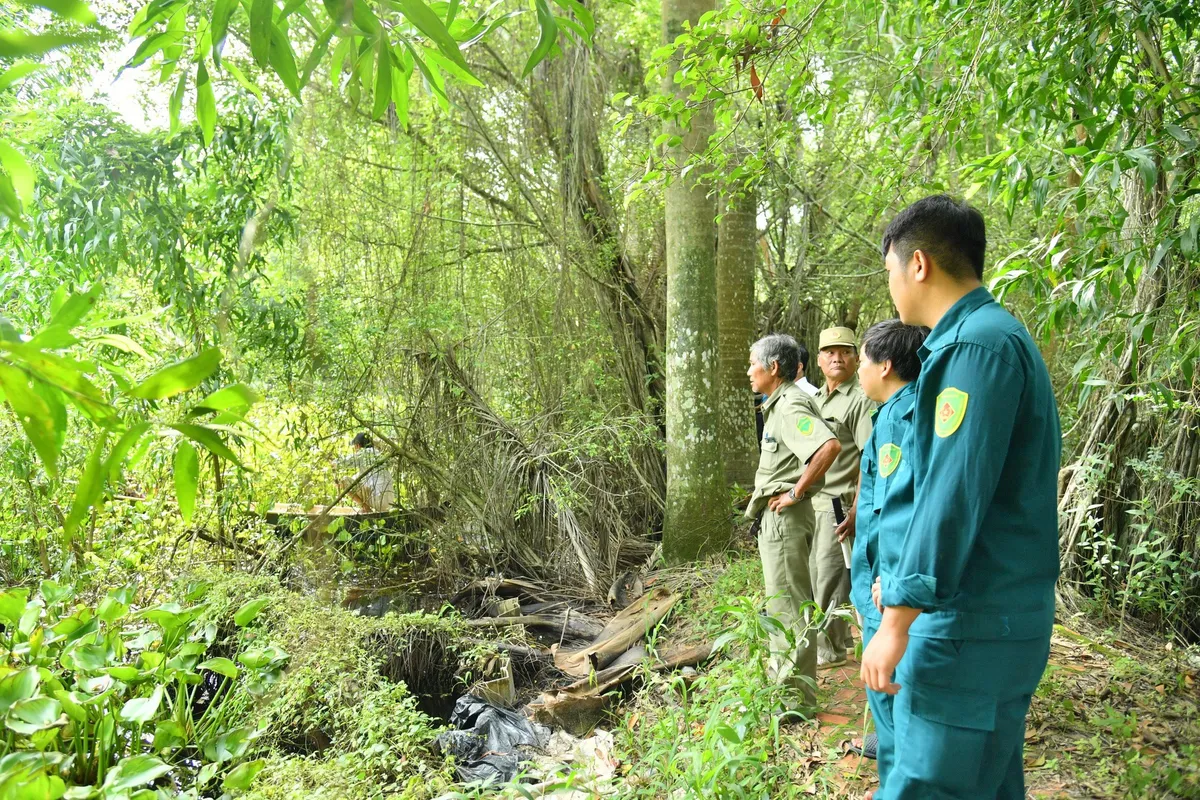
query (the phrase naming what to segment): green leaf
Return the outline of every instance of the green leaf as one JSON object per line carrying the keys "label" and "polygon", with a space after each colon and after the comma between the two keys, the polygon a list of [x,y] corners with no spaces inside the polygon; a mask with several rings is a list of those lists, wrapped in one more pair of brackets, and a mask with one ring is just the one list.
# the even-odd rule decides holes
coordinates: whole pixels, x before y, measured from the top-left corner
{"label": "green leaf", "polygon": [[213,7],[212,24],[211,30],[212,34],[214,63],[221,67],[221,58],[228,31],[229,24],[233,13],[239,6],[238,0],[216,0]]}
{"label": "green leaf", "polygon": [[1190,149],[1196,146],[1195,140],[1180,126],[1173,124],[1167,124],[1165,128],[1169,134],[1181,144]]}
{"label": "green leaf", "polygon": [[23,155],[4,140],[0,138],[0,165],[8,175],[12,183],[13,188],[18,197],[24,204],[32,203],[35,181],[34,172]]}
{"label": "green leaf", "polygon": [[129,394],[135,398],[155,400],[167,398],[194,388],[216,371],[220,363],[221,355],[220,350],[214,347],[206,349],[196,356],[171,364],[155,373],[131,390]]}
{"label": "green leaf", "polygon": [[557,4],[572,12],[585,31],[589,39],[594,35],[596,27],[594,17],[588,8],[579,0],[554,0]]}
{"label": "green leaf", "polygon": [[71,541],[79,527],[89,515],[93,506],[99,511],[106,473],[103,452],[109,435],[105,432],[99,437],[94,445],[76,489],[70,511],[64,523],[64,536],[67,542]]}
{"label": "green leaf", "polygon": [[191,409],[191,413],[195,414],[241,408],[247,408],[260,400],[261,396],[250,387],[241,383],[236,383],[222,388],[212,393]]}
{"label": "green leaf", "polygon": [[122,352],[133,354],[147,359],[150,355],[136,342],[127,336],[119,334],[103,334],[93,338],[90,341],[95,344],[112,347]]}
{"label": "green leaf", "polygon": [[261,611],[270,601],[270,597],[259,597],[248,602],[242,605],[236,613],[234,618],[235,624],[239,627],[245,627],[258,616]]}
{"label": "green leaf", "polygon": [[409,92],[408,82],[409,75],[398,69],[394,69],[392,79],[392,99],[395,106],[397,118],[402,129],[408,130]]}
{"label": "green leaf", "polygon": [[227,446],[216,431],[206,426],[184,423],[176,423],[169,426],[205,448],[219,457],[235,464],[240,467],[244,468],[244,466],[233,451]]}
{"label": "green leaf", "polygon": [[125,67],[137,67],[144,63],[160,51],[177,40],[177,34],[170,32],[162,32],[146,36],[127,63]]}
{"label": "green leaf", "polygon": [[440,52],[429,48],[424,48],[423,53],[424,57],[441,69],[449,73],[453,76],[467,85],[476,86],[484,85],[472,74],[462,69],[455,63],[443,57]]}
{"label": "green leaf", "polygon": [[15,702],[9,709],[6,724],[8,728],[20,734],[29,735],[56,725],[62,712],[62,707],[58,700],[49,697],[41,696]]}
{"label": "green leaf", "polygon": [[95,37],[54,33],[38,34],[29,34],[19,30],[0,29],[0,58],[11,59],[34,57],[65,47],[92,41]]}
{"label": "green leaf", "polygon": [[47,605],[52,607],[71,599],[75,594],[75,588],[71,585],[63,585],[51,580],[47,579],[40,582],[39,590]]}
{"label": "green leaf", "polygon": [[250,11],[250,46],[253,59],[260,68],[265,69],[269,66],[271,36],[274,29],[273,15],[275,7],[273,0],[252,0]]}
{"label": "green leaf", "polygon": [[194,512],[199,474],[198,457],[194,446],[188,440],[181,440],[176,447],[173,463],[173,472],[177,498],[181,514],[185,522],[190,522]]}
{"label": "green leaf", "polygon": [[196,113],[205,146],[210,145],[214,137],[217,112],[216,107],[215,97],[207,68],[204,62],[200,62],[197,67],[196,82]]}
{"label": "green leaf", "polygon": [[85,25],[93,25],[97,20],[96,16],[87,5],[79,0],[33,0],[33,4],[49,10],[61,17],[68,18]]}
{"label": "green leaf", "polygon": [[242,71],[234,62],[228,61],[223,63],[223,68],[234,77],[241,86],[257,98],[261,102],[263,99],[263,94],[259,87],[248,80]]}
{"label": "green leaf", "polygon": [[126,791],[150,782],[170,772],[170,767],[161,760],[156,757],[148,755],[140,755],[124,759],[106,775],[103,787],[107,792],[114,793]]}
{"label": "green leaf", "polygon": [[77,326],[95,307],[102,294],[102,284],[95,284],[88,291],[80,293],[72,293],[55,312],[50,322],[50,326],[60,326],[69,330]]}
{"label": "green leaf", "polygon": [[41,680],[38,668],[32,666],[18,671],[10,673],[0,680],[0,713],[5,713],[16,703],[26,700],[34,695]]}
{"label": "green leaf", "polygon": [[527,77],[538,64],[546,58],[556,44],[558,33],[558,28],[554,17],[549,8],[547,0],[534,0],[540,32],[539,39],[522,72],[522,77]]}
{"label": "green leaf", "polygon": [[237,666],[232,660],[222,657],[218,657],[204,661],[197,665],[197,670],[208,670],[224,676],[231,679],[236,679],[239,673]]}
{"label": "green leaf", "polygon": [[110,452],[107,463],[108,467],[108,482],[115,485],[120,479],[125,459],[131,449],[150,427],[150,423],[142,422],[133,426],[120,437]]}
{"label": "green leaf", "polygon": [[204,755],[210,762],[226,762],[242,756],[258,735],[245,728],[239,728],[220,735],[216,739],[205,744],[204,749]]}
{"label": "green leaf", "polygon": [[23,207],[13,187],[11,179],[4,171],[0,169],[0,212],[19,223],[23,215]]}
{"label": "green leaf", "polygon": [[260,759],[240,764],[226,777],[221,786],[227,791],[244,790],[248,788],[255,778],[265,766],[265,760]]}
{"label": "green leaf", "polygon": [[451,35],[442,19],[421,0],[391,0],[391,4],[401,12],[407,20],[423,34],[446,56],[469,74],[470,70],[459,48],[458,44]]}
{"label": "green leaf", "polygon": [[119,713],[119,718],[125,722],[143,725],[150,721],[156,714],[163,697],[163,685],[158,685],[149,697],[131,699],[126,702]]}
{"label": "green leaf", "polygon": [[180,120],[184,98],[186,92],[187,72],[181,69],[177,83],[169,99],[169,130],[171,134],[176,133],[180,126]]}
{"label": "green leaf", "polygon": [[28,600],[28,589],[22,588],[12,588],[0,594],[0,620],[5,621],[9,624],[16,624],[23,614]]}
{"label": "green leaf", "polygon": [[75,692],[70,692],[60,689],[53,692],[54,697],[59,701],[68,717],[74,721],[81,723],[86,722],[87,718],[87,711],[81,704],[84,698]]}
{"label": "green leaf", "polygon": [[141,673],[137,667],[133,666],[119,666],[106,668],[102,671],[111,677],[124,682],[130,682],[136,680]]}
{"label": "green leaf", "polygon": [[392,60],[391,51],[386,38],[381,37],[377,46],[376,73],[372,115],[373,119],[380,119],[385,113],[392,98]]}
{"label": "green leaf", "polygon": [[510,19],[525,13],[525,9],[516,9],[505,13],[493,20],[484,27],[475,35],[461,45],[461,49],[465,49],[484,39],[493,32],[501,27]]}
{"label": "green leaf", "polygon": [[59,452],[59,439],[56,434],[54,416],[46,401],[34,391],[26,374],[19,369],[0,363],[0,387],[10,407],[16,415],[27,437],[37,452],[48,474],[53,477],[57,476],[57,460]]}
{"label": "green leaf", "polygon": [[102,621],[110,624],[123,617],[128,613],[129,609],[128,605],[113,597],[106,597],[101,602],[97,608],[96,617]]}
{"label": "green leaf", "polygon": [[[374,13],[364,0],[352,0],[352,21],[362,32],[373,38],[379,35],[382,30],[382,26]],[[343,5],[346,0],[341,0]]]}
{"label": "green leaf", "polygon": [[6,70],[0,74],[0,91],[7,89],[31,74],[42,68],[42,65],[31,61],[20,61],[15,63]]}
{"label": "green leaf", "polygon": [[327,54],[329,44],[337,30],[337,24],[331,24],[321,35],[313,47],[304,65],[300,79],[300,86],[304,87],[308,84],[313,72]]}
{"label": "green leaf", "polygon": [[269,61],[272,68],[295,98],[300,99],[300,86],[295,59],[289,38],[279,27],[273,26],[270,33],[269,52]]}

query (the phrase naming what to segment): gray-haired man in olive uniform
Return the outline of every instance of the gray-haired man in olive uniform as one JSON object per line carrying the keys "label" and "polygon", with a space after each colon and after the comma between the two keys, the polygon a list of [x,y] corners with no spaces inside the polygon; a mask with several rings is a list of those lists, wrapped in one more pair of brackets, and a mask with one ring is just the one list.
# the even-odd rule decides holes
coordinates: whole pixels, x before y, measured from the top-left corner
{"label": "gray-haired man in olive uniform", "polygon": [[755,479],[755,490],[745,516],[750,519],[764,515],[758,540],[769,613],[793,634],[794,649],[786,634],[771,635],[771,667],[774,678],[799,693],[803,707],[815,707],[816,649],[811,633],[806,636],[802,606],[813,601],[808,548],[814,532],[814,517],[811,496],[823,486],[824,476],[840,450],[838,441],[823,420],[814,400],[793,382],[799,362],[799,347],[791,336],[776,334],[761,339],[751,347],[748,373],[753,391],[768,396],[761,406],[764,419],[759,465]]}

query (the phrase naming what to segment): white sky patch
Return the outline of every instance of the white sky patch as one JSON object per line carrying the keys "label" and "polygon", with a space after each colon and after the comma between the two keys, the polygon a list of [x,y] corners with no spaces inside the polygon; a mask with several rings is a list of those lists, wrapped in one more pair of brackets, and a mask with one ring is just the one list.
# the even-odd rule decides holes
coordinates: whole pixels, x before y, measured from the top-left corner
{"label": "white sky patch", "polygon": [[[111,109],[125,122],[136,129],[145,132],[169,127],[169,99],[174,83],[158,84],[157,69],[146,65],[121,71],[122,67],[133,55],[142,40],[138,39],[107,55],[101,70],[83,90],[84,98],[101,103]],[[181,116],[186,123],[193,113],[189,103],[185,102]]]}

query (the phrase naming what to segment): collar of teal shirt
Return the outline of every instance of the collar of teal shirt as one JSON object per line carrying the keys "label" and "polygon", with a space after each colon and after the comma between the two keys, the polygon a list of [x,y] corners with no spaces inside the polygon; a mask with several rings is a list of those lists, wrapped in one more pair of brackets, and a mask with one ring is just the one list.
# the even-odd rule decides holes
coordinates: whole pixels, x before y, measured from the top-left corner
{"label": "collar of teal shirt", "polygon": [[930,353],[955,336],[960,326],[972,312],[987,304],[996,302],[986,287],[980,286],[963,296],[943,315],[919,349],[918,356],[923,363]]}

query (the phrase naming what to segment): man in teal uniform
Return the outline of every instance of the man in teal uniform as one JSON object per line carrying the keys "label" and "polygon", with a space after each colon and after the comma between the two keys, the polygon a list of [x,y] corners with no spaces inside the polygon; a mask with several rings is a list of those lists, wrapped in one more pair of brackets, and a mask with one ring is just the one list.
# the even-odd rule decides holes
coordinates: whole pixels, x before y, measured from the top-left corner
{"label": "man in teal uniform", "polygon": [[793,382],[799,361],[799,348],[791,336],[774,334],[761,339],[752,346],[747,374],[754,392],[768,395],[762,406],[764,421],[755,489],[745,515],[748,520],[763,516],[758,539],[768,611],[786,630],[771,633],[771,678],[791,690],[790,709],[807,713],[816,706],[816,636],[806,629],[803,607],[813,602],[808,553],[815,529],[812,497],[824,484],[824,478],[841,447],[821,416],[812,398]]}
{"label": "man in teal uniform", "polygon": [[[873,325],[864,335],[858,377],[864,394],[881,405],[875,416],[873,430],[861,457],[857,521],[851,572],[851,596],[862,622],[864,648],[869,644],[881,624],[882,610],[873,594],[878,595],[877,578],[883,568],[894,569],[897,553],[913,511],[913,470],[908,457],[916,379],[921,371],[918,350],[929,332],[927,328],[905,325],[899,320],[890,320]],[[864,752],[874,749],[881,786],[886,784],[895,749],[891,694],[868,690],[868,700],[876,726],[876,747],[864,746]]]}
{"label": "man in teal uniform", "polygon": [[985,223],[977,210],[945,196],[932,196],[913,204],[892,221],[882,239],[891,295],[903,321],[933,329],[920,351],[923,369],[914,389],[913,432],[905,457],[913,469],[914,503],[893,569],[881,569],[882,621],[863,657],[862,676],[869,689],[894,694],[895,762],[878,800],[939,800],[945,798],[1024,798],[1023,739],[1029,702],[1047,663],[1054,612],[1054,589],[1059,570],[1056,495],[1061,443],[1059,419],[1047,369],[1026,328],[995,302],[981,283],[986,244]]}

